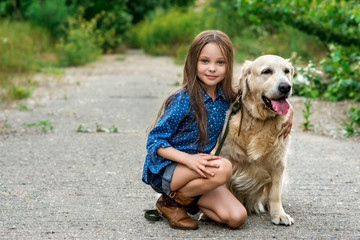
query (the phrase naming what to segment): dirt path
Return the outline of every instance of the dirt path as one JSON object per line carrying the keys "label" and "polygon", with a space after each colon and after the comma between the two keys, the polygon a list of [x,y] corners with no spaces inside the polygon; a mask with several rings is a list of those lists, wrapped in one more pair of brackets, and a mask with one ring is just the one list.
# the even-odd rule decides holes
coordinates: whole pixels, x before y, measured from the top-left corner
{"label": "dirt path", "polygon": [[[2,128],[0,135],[0,239],[228,239],[360,239],[360,200],[359,196],[360,180],[359,141],[355,139],[343,139],[340,124],[337,119],[341,119],[351,104],[347,102],[338,103],[314,102],[312,120],[314,132],[301,132],[303,98],[291,98],[295,113],[291,150],[288,170],[289,182],[284,199],[285,210],[295,219],[295,225],[287,228],[271,224],[268,214],[250,216],[245,224],[240,229],[232,230],[212,222],[201,222],[198,231],[182,231],[170,229],[165,221],[149,222],[143,218],[143,210],[153,208],[157,195],[147,186],[141,182],[142,167],[145,156],[146,129],[153,120],[162,101],[181,81],[182,67],[173,64],[172,59],[165,57],[149,57],[138,51],[129,51],[125,57],[117,55],[105,56],[103,60],[83,67],[65,69],[64,76],[52,76],[38,75],[35,80],[41,83],[33,98],[22,102],[29,110],[20,110],[18,104],[0,111],[0,125],[4,126],[5,121],[10,128]],[[24,123],[34,123],[45,120],[55,128],[51,131],[43,132],[40,128],[24,126]],[[103,129],[108,132],[96,132],[96,126]],[[77,132],[80,126],[89,132]],[[110,132],[117,128],[117,133]]]}

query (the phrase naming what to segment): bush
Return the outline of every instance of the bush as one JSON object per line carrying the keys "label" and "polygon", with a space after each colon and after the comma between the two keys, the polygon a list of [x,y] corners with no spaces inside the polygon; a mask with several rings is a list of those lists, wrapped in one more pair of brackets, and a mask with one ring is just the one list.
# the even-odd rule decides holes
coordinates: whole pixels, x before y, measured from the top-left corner
{"label": "bush", "polygon": [[337,101],[345,99],[353,99],[360,102],[360,49],[357,47],[349,47],[330,45],[330,54],[327,58],[323,59],[320,63],[323,67],[325,73],[328,77],[329,81],[329,84],[324,97],[332,101]]}
{"label": "bush", "polygon": [[90,21],[86,21],[81,15],[69,18],[68,23],[68,27],[66,31],[66,38],[61,38],[57,46],[59,57],[59,64],[62,66],[75,66],[84,64],[89,62],[94,61],[101,55],[101,49],[100,47],[103,43],[102,39],[97,38],[95,33],[96,19]]}
{"label": "bush", "polygon": [[150,16],[152,12],[156,10],[156,8],[164,9],[168,9],[171,7],[178,7],[185,8],[194,4],[195,0],[131,0],[126,3],[129,12],[133,17],[131,22],[135,24],[145,19],[145,18]]}
{"label": "bush", "polygon": [[23,99],[28,98],[30,97],[32,93],[32,89],[29,87],[20,86],[16,85],[13,85],[9,94],[10,94],[11,97],[15,99]]}
{"label": "bush", "polygon": [[172,9],[166,12],[158,11],[154,14],[153,19],[148,19],[141,23],[135,26],[132,30],[133,35],[129,40],[137,42],[134,44],[141,46],[148,54],[155,55],[162,55],[166,54],[175,56],[178,49],[181,46],[190,44],[196,34],[197,35],[203,29],[201,21],[201,13],[189,10],[190,11],[183,11],[176,9]]}
{"label": "bush", "polygon": [[286,58],[292,58],[293,62],[295,61],[306,64],[310,60],[318,61],[327,55],[327,46],[316,37],[299,30],[292,26],[284,24],[281,20],[280,15],[275,18],[265,18],[264,13],[257,13],[263,8],[271,7],[272,4],[277,6],[276,1],[268,0],[273,3],[265,4],[257,0],[253,1],[243,0],[245,1],[225,0],[221,1],[211,0],[209,6],[205,8],[207,19],[206,21],[210,21],[214,28],[219,29],[227,33],[232,40],[234,45],[236,61],[241,62],[250,58],[255,58],[261,55],[268,54],[274,54],[282,56]]}
{"label": "bush", "polygon": [[124,35],[130,28],[131,17],[124,10],[116,8],[115,10],[107,12],[108,11],[102,11],[95,15],[96,24],[96,28],[95,33],[98,39],[102,42],[101,47],[104,52],[109,52],[114,50],[119,47],[123,40]]}
{"label": "bush", "polygon": [[82,6],[83,10],[83,18],[89,21],[96,19],[96,27],[95,31],[96,37],[102,41],[102,45],[100,46],[104,52],[111,52],[115,50],[119,47],[122,42],[126,32],[129,30],[131,23],[132,16],[127,11],[126,4],[131,1],[117,0],[108,1],[98,0],[77,0],[75,4],[78,6]]}
{"label": "bush", "polygon": [[323,73],[319,70],[317,69],[315,64],[311,61],[309,61],[308,65],[305,67],[295,67],[295,71],[293,85],[293,94],[295,95],[299,95],[312,98],[321,97],[319,96],[323,95],[326,90],[327,86],[323,81]]}
{"label": "bush", "polygon": [[54,37],[58,37],[62,35],[63,31],[63,25],[67,22],[67,18],[72,14],[69,13],[73,12],[72,7],[66,6],[66,0],[49,1],[38,1],[34,0],[26,10],[25,15],[31,22],[35,23],[40,26],[42,26],[48,29]]}
{"label": "bush", "polygon": [[317,69],[316,65],[311,62],[310,61],[307,67],[300,67],[296,68],[296,74],[294,80],[294,94],[309,97],[319,97],[328,99],[332,101],[338,101],[346,99],[352,99],[356,101],[360,101],[360,60],[359,51],[354,47],[342,47],[331,45],[331,51],[328,57],[321,60],[320,64],[323,68],[321,70]]}
{"label": "bush", "polygon": [[[264,26],[270,23],[271,25],[277,22],[281,22],[298,29],[311,35],[317,36],[321,40],[327,43],[335,43],[343,45],[360,45],[360,30],[359,26],[360,20],[360,6],[357,0],[340,1],[338,0],[325,0],[321,1],[315,0],[302,1],[284,0],[244,0],[240,1],[234,0],[225,0],[226,4],[231,4],[241,17],[246,17],[250,25]],[[213,4],[219,1],[211,0]]]}

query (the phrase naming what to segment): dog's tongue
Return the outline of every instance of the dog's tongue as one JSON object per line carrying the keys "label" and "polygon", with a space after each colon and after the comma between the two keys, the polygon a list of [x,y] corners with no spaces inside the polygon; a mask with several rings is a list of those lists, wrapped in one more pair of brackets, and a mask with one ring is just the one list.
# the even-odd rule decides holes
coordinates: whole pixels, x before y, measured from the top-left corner
{"label": "dog's tongue", "polygon": [[285,99],[281,99],[279,100],[271,100],[272,106],[272,107],[277,113],[281,115],[285,115],[288,111],[290,106],[287,100]]}

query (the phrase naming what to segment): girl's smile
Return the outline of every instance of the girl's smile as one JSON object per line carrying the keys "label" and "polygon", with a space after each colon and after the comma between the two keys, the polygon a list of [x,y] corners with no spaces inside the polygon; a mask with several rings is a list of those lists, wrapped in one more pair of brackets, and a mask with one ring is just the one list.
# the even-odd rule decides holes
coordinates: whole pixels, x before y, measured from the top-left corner
{"label": "girl's smile", "polygon": [[209,79],[213,80],[216,79],[217,76],[213,75],[206,75],[205,73],[205,76]]}

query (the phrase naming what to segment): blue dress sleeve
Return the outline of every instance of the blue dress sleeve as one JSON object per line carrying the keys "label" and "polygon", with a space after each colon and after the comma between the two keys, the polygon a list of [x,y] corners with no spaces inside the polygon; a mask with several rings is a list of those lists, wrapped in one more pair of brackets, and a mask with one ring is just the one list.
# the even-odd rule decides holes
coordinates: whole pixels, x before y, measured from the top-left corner
{"label": "blue dress sleeve", "polygon": [[163,115],[161,117],[158,122],[148,135],[147,148],[147,152],[150,159],[153,163],[159,163],[165,160],[159,156],[158,156],[156,152],[158,148],[163,147],[168,147],[172,146],[172,138],[178,133],[177,131],[185,114],[188,112],[190,106],[188,97],[182,93],[178,93],[170,102],[164,111]]}

